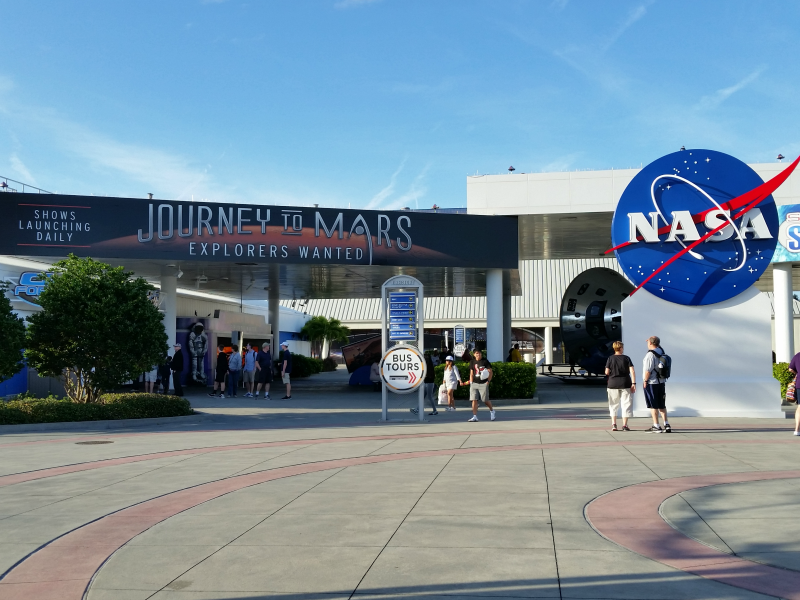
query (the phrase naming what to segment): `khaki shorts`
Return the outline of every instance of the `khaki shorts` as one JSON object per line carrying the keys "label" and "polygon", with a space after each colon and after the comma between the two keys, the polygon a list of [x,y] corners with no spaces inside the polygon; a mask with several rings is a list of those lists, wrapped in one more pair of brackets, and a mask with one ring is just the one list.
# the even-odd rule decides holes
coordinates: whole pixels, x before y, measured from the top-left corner
{"label": "khaki shorts", "polygon": [[254,377],[255,373],[254,369],[249,371],[243,371],[243,382],[246,383],[253,383],[254,381]]}
{"label": "khaki shorts", "polygon": [[290,384],[290,375],[289,373],[285,373],[282,377],[282,380],[284,384]]}
{"label": "khaki shorts", "polygon": [[158,369],[154,369],[154,370],[145,373],[144,381],[146,382],[150,382],[154,383],[157,381],[158,377]]}
{"label": "khaki shorts", "polygon": [[470,386],[470,400],[475,401],[480,401],[485,404],[489,401],[489,389],[487,383],[472,383]]}

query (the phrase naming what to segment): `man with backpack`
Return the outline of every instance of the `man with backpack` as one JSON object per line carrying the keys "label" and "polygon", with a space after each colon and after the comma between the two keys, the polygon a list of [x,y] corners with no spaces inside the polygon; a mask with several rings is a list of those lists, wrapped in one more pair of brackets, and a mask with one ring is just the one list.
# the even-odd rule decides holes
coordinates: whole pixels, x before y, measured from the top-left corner
{"label": "man with backpack", "polygon": [[[671,359],[660,346],[660,337],[652,336],[647,340],[648,351],[644,358],[643,365],[643,387],[647,406],[651,411],[654,425],[647,431],[657,433],[671,433],[672,430],[667,418],[665,383],[671,372]],[[664,425],[663,430],[659,422],[659,412],[663,417]]]}

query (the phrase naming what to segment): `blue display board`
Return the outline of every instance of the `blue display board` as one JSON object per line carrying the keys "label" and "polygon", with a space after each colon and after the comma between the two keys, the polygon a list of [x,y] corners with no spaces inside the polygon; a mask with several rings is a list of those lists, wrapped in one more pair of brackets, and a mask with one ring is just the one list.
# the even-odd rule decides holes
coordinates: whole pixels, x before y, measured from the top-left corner
{"label": "blue display board", "polygon": [[778,243],[771,262],[800,262],[800,205],[784,205],[778,207],[779,230],[778,231]]}
{"label": "blue display board", "polygon": [[394,341],[411,341],[417,339],[417,298],[416,293],[410,292],[389,292],[389,299],[388,318],[389,324],[389,340]]}

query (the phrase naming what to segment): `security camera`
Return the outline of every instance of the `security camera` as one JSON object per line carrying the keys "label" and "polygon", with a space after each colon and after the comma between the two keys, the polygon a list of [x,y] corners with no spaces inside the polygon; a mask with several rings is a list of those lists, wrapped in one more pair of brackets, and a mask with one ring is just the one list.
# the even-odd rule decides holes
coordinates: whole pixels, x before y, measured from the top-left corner
{"label": "security camera", "polygon": [[176,276],[179,280],[183,275],[183,271],[179,268],[176,274]]}

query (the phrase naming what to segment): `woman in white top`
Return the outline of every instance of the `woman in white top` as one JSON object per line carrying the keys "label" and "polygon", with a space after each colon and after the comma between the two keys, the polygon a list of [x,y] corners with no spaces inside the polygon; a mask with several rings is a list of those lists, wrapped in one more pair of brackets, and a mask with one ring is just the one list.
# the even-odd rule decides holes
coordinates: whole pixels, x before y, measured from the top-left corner
{"label": "woman in white top", "polygon": [[444,372],[444,384],[445,384],[448,396],[448,403],[447,410],[455,410],[454,395],[455,388],[465,384],[462,383],[458,369],[454,364],[453,356],[446,356],[446,364]]}

